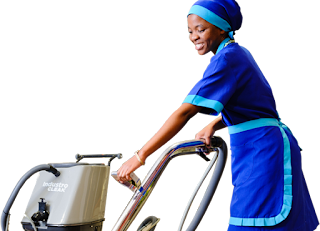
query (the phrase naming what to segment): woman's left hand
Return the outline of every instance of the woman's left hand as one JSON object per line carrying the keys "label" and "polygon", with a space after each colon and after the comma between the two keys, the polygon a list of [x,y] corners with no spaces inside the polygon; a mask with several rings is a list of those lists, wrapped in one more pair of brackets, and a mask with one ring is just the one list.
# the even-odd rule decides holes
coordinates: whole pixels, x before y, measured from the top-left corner
{"label": "woman's left hand", "polygon": [[126,181],[132,180],[131,179],[130,174],[140,167],[141,165],[136,156],[133,156],[123,164],[117,172],[118,177],[121,182]]}

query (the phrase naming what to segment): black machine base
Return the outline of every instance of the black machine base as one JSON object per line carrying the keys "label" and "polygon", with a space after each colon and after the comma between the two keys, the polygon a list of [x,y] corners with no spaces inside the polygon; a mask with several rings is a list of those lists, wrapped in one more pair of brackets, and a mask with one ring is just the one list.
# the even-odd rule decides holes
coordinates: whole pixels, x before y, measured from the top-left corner
{"label": "black machine base", "polygon": [[[102,231],[102,227],[103,221],[99,221],[95,222],[89,223],[86,224],[70,226],[52,226],[48,225],[46,229],[42,229],[45,231]],[[26,231],[34,231],[33,227],[32,227],[31,223],[28,223],[22,222],[23,229]],[[43,230],[39,227],[37,227],[38,231],[39,231]]]}

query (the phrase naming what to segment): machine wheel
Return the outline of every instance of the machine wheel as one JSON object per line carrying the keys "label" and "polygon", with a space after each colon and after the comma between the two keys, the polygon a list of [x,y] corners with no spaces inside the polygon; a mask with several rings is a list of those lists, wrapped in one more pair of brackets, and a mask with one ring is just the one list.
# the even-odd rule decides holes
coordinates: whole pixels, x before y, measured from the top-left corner
{"label": "machine wheel", "polygon": [[142,222],[137,230],[138,231],[154,231],[156,227],[156,225],[159,221],[160,219],[154,216],[150,216],[148,217]]}

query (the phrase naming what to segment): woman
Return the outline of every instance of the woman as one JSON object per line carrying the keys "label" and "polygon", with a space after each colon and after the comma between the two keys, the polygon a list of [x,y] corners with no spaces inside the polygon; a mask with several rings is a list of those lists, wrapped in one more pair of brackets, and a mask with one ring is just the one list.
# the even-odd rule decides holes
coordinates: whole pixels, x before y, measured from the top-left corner
{"label": "woman", "polygon": [[196,135],[196,139],[204,139],[209,145],[210,137],[218,130],[228,126],[230,136],[232,155],[232,181],[234,188],[231,204],[231,215],[228,230],[259,231],[269,230],[294,231],[308,231],[315,230],[319,223],[311,201],[301,168],[301,160],[300,149],[294,137],[286,126],[280,122],[272,92],[269,85],[250,53],[244,48],[235,43],[233,36],[235,31],[241,27],[242,17],[238,4],[233,0],[212,0],[210,1],[197,1],[192,7],[188,15],[188,27],[190,38],[199,54],[203,55],[211,51],[215,54],[207,68],[202,79],[195,85],[183,103],[170,117],[150,141],[118,170],[118,176],[123,180],[130,179],[129,174],[145,163],[146,158],[168,141],[198,112],[213,115],[222,114]]}

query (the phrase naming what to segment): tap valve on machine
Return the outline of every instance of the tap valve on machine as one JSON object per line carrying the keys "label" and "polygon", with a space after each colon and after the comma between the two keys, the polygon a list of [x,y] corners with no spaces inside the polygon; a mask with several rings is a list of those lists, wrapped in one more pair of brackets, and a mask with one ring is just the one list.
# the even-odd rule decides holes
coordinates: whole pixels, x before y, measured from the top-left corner
{"label": "tap valve on machine", "polygon": [[31,218],[35,223],[35,225],[39,225],[39,223],[40,221],[45,222],[48,220],[49,212],[47,210],[47,206],[45,201],[44,203],[44,198],[40,198],[41,200],[42,201],[37,203],[39,203],[39,211],[33,214]]}

